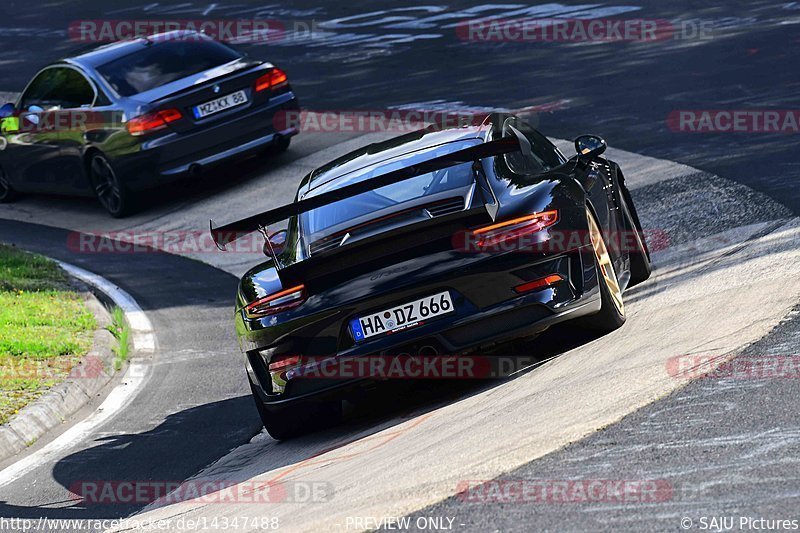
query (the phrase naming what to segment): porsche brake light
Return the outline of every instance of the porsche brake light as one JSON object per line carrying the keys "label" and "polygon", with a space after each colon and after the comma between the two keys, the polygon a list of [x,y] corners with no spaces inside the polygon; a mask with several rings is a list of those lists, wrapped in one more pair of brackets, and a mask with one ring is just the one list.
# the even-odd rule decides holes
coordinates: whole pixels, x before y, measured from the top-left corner
{"label": "porsche brake light", "polygon": [[491,248],[502,244],[539,231],[555,224],[558,220],[558,210],[551,210],[512,219],[472,230],[471,235],[471,241],[478,249]]}
{"label": "porsche brake light", "polygon": [[176,109],[166,109],[161,111],[146,113],[140,116],[133,118],[127,122],[126,127],[130,134],[136,136],[142,135],[166,128],[169,123],[176,121],[182,118],[181,112]]}
{"label": "porsche brake light", "polygon": [[288,78],[285,72],[278,68],[274,68],[258,78],[255,83],[255,91],[260,92],[269,89],[274,89],[284,85],[288,82]]}
{"label": "porsche brake light", "polygon": [[298,306],[305,302],[307,297],[304,285],[300,285],[275,293],[268,295],[248,304],[244,308],[244,312],[248,318],[260,318],[266,316],[275,314]]}
{"label": "porsche brake light", "polygon": [[302,359],[299,355],[282,354],[277,356],[269,362],[268,367],[269,372],[272,383],[272,393],[283,393],[287,384],[287,372],[301,365]]}
{"label": "porsche brake light", "polygon": [[291,367],[298,366],[301,361],[301,357],[298,355],[281,355],[274,360],[269,363],[268,367],[270,372],[281,372]]}
{"label": "porsche brake light", "polygon": [[562,276],[558,274],[552,274],[542,278],[513,287],[516,293],[523,293],[551,286],[564,280]]}

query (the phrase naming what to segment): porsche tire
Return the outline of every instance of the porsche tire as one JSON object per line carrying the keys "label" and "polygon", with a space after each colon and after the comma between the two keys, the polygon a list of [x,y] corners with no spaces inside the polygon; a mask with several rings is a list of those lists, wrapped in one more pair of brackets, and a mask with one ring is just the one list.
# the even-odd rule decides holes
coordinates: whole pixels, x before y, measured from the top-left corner
{"label": "porsche tire", "polygon": [[251,391],[258,413],[264,427],[271,437],[279,441],[287,440],[321,428],[337,424],[341,418],[341,402],[335,401],[320,403],[301,403],[279,408],[267,409],[260,398],[253,384],[250,383]]}
{"label": "porsche tire", "polygon": [[596,261],[596,269],[601,298],[601,310],[595,314],[582,318],[580,325],[587,329],[599,332],[606,333],[616,330],[623,325],[626,319],[625,309],[619,282],[601,232],[593,214],[587,208],[587,217],[589,225],[589,230]]}
{"label": "porsche tire", "polygon": [[[649,251],[644,235],[639,226],[638,220],[628,194],[623,195],[623,210],[629,230],[633,236],[634,248],[630,252],[630,260],[631,278],[628,286],[632,287],[646,281],[652,275],[652,268]],[[631,239],[625,239],[625,242],[631,242]]]}

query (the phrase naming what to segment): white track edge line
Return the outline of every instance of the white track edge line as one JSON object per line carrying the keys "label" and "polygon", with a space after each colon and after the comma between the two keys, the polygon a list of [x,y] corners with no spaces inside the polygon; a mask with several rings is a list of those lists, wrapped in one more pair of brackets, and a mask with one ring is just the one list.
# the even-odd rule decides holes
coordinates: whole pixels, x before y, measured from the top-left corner
{"label": "white track edge line", "polygon": [[[151,374],[148,366],[132,362],[119,382],[95,411],[39,450],[23,458],[0,471],[0,487],[22,477],[39,465],[56,457],[65,450],[80,442],[99,426],[109,420],[129,404],[143,388]],[[134,349],[137,356],[153,354],[156,347],[156,338],[152,325],[144,312],[132,296],[101,276],[67,263],[55,261],[69,274],[94,287],[109,297],[124,313],[132,331]]]}

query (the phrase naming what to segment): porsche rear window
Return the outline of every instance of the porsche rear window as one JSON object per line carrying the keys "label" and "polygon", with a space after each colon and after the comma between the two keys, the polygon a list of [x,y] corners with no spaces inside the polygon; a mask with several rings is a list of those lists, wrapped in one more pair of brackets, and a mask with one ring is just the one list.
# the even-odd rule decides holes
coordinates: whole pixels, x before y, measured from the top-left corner
{"label": "porsche rear window", "polygon": [[379,210],[399,205],[421,197],[466,186],[474,181],[472,163],[463,163],[425,174],[352,197],[317,208],[304,214],[304,230],[307,235],[312,235],[332,227],[337,226]]}
{"label": "porsche rear window", "polygon": [[220,43],[209,40],[170,40],[153,44],[145,48],[102,65],[96,69],[121,96],[132,96],[161,86],[166,84],[233,61],[242,57],[238,52]]}

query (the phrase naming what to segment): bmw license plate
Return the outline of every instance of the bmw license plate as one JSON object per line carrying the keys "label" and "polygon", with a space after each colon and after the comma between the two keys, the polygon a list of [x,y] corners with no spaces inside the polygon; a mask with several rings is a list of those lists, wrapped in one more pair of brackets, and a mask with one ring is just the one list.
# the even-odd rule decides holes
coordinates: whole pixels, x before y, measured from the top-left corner
{"label": "bmw license plate", "polygon": [[454,312],[454,306],[449,292],[445,291],[376,313],[353,319],[350,323],[351,332],[355,341],[360,342],[375,336],[395,332],[422,324],[430,319]]}
{"label": "bmw license plate", "polygon": [[241,90],[204,103],[194,107],[193,112],[196,119],[203,118],[230,108],[242,105],[248,102],[247,96],[244,90]]}

